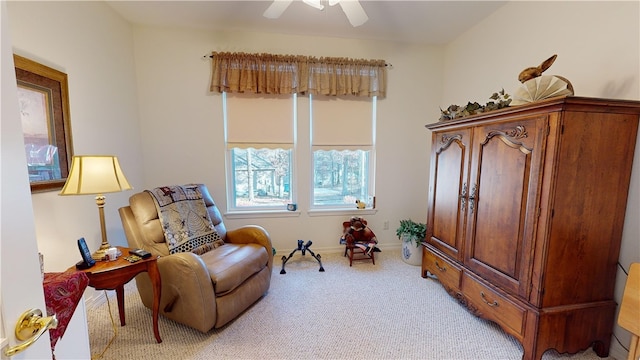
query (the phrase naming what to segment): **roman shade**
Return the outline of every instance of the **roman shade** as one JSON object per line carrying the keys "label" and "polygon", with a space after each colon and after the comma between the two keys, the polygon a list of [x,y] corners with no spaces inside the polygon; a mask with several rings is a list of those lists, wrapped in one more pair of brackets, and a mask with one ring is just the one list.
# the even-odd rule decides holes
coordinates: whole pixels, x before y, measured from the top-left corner
{"label": "roman shade", "polygon": [[374,106],[371,99],[365,98],[354,98],[346,99],[342,97],[329,97],[313,96],[312,101],[312,144],[315,150],[370,150],[373,145],[374,134],[373,119],[373,112]]}
{"label": "roman shade", "polygon": [[293,95],[264,95],[243,93],[245,94],[226,94],[227,142],[227,148],[273,148],[292,149],[294,141],[294,106]]}

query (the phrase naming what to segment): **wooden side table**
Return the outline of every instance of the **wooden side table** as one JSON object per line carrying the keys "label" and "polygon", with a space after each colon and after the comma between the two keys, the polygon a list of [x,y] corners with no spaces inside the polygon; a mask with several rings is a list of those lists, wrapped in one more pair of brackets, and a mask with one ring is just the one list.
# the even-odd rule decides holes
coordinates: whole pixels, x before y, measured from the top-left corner
{"label": "wooden side table", "polygon": [[74,267],[70,268],[69,271],[77,271],[86,273],[89,279],[89,285],[97,290],[115,290],[116,292],[121,326],[125,326],[124,289],[124,285],[140,273],[144,272],[148,273],[152,283],[154,296],[153,307],[153,328],[155,337],[158,343],[162,342],[159,334],[158,325],[158,317],[161,292],[161,279],[157,264],[157,258],[151,257],[131,263],[123,258],[129,255],[129,248],[123,247],[116,247],[123,253],[116,261],[99,261],[92,267],[88,269],[79,270]]}

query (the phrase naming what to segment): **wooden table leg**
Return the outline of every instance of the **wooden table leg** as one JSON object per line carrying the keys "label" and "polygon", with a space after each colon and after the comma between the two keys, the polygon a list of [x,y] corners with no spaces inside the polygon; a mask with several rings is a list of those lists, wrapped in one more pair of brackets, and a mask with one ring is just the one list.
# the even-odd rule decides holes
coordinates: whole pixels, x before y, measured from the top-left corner
{"label": "wooden table leg", "polygon": [[157,266],[157,262],[154,261],[149,263],[147,271],[153,286],[154,299],[153,302],[153,322],[154,334],[156,339],[158,343],[162,342],[159,332],[158,325],[158,321],[159,309],[161,294],[161,279],[159,271]]}
{"label": "wooden table leg", "polygon": [[121,326],[125,326],[125,317],[124,296],[124,287],[125,286],[121,285],[115,288],[116,291],[118,307]]}

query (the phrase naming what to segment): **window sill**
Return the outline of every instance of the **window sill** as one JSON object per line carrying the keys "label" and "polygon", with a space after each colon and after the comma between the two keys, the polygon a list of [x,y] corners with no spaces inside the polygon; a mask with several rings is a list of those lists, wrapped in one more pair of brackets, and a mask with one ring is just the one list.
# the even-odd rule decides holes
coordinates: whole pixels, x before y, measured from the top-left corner
{"label": "window sill", "polygon": [[298,211],[272,210],[256,210],[254,211],[232,211],[224,213],[224,217],[230,219],[241,219],[264,218],[271,218],[294,217],[299,217],[301,213]]}
{"label": "window sill", "polygon": [[[298,217],[302,214],[300,210],[294,211],[272,210],[257,210],[253,211],[231,211],[224,213],[224,217],[230,219],[240,219],[263,218],[275,218],[294,217]],[[313,209],[306,212],[309,217],[332,216],[343,216],[374,215],[377,213],[377,209],[365,209],[361,210],[357,209]]]}
{"label": "window sill", "polygon": [[310,217],[321,216],[336,216],[341,215],[339,216],[346,215],[350,216],[363,215],[374,215],[377,213],[377,209],[361,209],[363,210],[357,209],[312,209],[307,211],[307,213]]}

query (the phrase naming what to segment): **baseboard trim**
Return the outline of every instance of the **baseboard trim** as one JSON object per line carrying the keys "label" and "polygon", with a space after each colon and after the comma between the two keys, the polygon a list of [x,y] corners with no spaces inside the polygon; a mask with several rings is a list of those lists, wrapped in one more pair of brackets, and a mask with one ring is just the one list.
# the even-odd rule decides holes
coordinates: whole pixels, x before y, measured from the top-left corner
{"label": "baseboard trim", "polygon": [[615,359],[627,359],[629,354],[627,350],[626,350],[617,342],[615,337],[612,337],[610,349],[609,353],[609,357],[611,357]]}
{"label": "baseboard trim", "polygon": [[106,303],[107,300],[104,294],[106,292],[109,299],[115,298],[115,291],[107,290],[101,291],[94,291],[94,295],[85,299],[85,306],[87,311],[95,309],[102,305]]}
{"label": "baseboard trim", "polygon": [[[116,294],[115,290],[94,290],[91,296],[86,296],[89,294],[85,291],[85,306],[87,311],[94,309],[106,303],[107,299],[104,292],[106,292],[110,302],[117,308],[117,303]],[[125,293],[136,287],[135,278],[124,285]]]}

